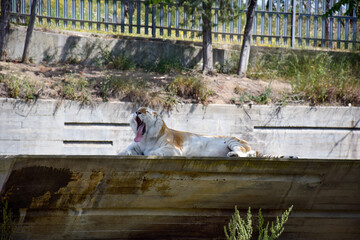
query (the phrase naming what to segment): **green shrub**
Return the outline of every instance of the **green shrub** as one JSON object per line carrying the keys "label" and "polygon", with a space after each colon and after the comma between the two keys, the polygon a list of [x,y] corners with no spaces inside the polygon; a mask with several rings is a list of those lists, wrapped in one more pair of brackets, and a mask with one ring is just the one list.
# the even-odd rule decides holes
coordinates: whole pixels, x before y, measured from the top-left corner
{"label": "green shrub", "polygon": [[232,101],[234,103],[238,103],[243,104],[246,102],[252,101],[259,104],[267,104],[271,102],[272,100],[272,94],[271,87],[271,83],[270,83],[261,94],[257,95],[248,94],[247,92],[243,92],[240,90],[240,87],[235,87],[234,92],[240,96],[236,98],[233,98]]}
{"label": "green shrub", "polygon": [[[284,229],[284,225],[287,221],[291,211],[292,211],[293,206],[292,205],[289,209],[284,212],[281,216],[281,221],[278,216],[277,218],[276,216],[276,222],[271,222],[271,226],[269,230],[269,222],[267,222],[265,229],[264,226],[264,219],[261,212],[261,209],[259,209],[258,222],[257,229],[258,227],[259,235],[259,240],[271,240],[279,238],[282,233],[283,233]],[[269,232],[270,229],[270,234]]]}
{"label": "green shrub", "polygon": [[235,212],[230,220],[228,224],[228,230],[225,225],[224,228],[225,235],[227,240],[247,240],[251,239],[253,231],[252,224],[252,219],[251,221],[252,215],[251,216],[250,206],[247,213],[247,217],[246,221],[241,218],[236,206],[235,207]]}
{"label": "green shrub", "polygon": [[10,210],[8,206],[8,202],[5,198],[1,197],[0,200],[0,240],[10,240],[14,231],[15,227],[15,223],[13,217],[13,215],[11,209]]}
{"label": "green shrub", "polygon": [[[235,212],[230,220],[228,224],[228,229],[225,225],[224,228],[225,235],[227,240],[248,240],[252,238],[253,231],[252,222],[252,218],[250,206],[247,213],[247,219],[245,220],[242,219],[239,212],[235,205]],[[282,214],[280,219],[276,216],[276,222],[271,222],[271,226],[269,229],[269,223],[268,221],[264,229],[264,219],[261,212],[261,209],[259,209],[257,230],[258,229],[259,233],[258,240],[272,240],[276,239],[280,237],[284,230],[284,225],[287,221],[291,211],[292,211],[293,206],[292,206]]]}

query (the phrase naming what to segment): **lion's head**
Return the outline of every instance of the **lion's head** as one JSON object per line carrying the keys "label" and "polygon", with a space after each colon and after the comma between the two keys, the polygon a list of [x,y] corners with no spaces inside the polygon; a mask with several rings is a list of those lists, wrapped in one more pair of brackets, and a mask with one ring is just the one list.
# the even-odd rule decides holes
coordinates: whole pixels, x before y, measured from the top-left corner
{"label": "lion's head", "polygon": [[149,108],[144,107],[140,107],[137,111],[132,114],[130,120],[130,125],[136,136],[134,140],[136,142],[141,142],[143,138],[154,137],[158,136],[158,135],[164,124],[162,118],[158,113],[153,110]]}

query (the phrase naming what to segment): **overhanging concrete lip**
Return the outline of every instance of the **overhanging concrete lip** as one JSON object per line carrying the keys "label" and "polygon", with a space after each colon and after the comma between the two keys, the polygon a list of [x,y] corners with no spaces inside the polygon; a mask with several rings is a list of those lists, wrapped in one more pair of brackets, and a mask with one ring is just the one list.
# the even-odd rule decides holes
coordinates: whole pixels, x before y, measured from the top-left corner
{"label": "overhanging concrete lip", "polygon": [[[223,238],[223,227],[233,211],[235,204],[243,214],[250,205],[255,214],[258,208],[262,208],[265,217],[274,217],[293,204],[294,209],[283,235],[286,239],[327,239],[330,230],[332,239],[353,239],[360,234],[360,204],[358,200],[360,195],[360,159],[277,159],[243,158],[181,157],[76,155],[2,155],[0,160],[8,166],[8,174],[1,192],[12,192],[10,204],[18,204],[23,217],[18,224],[20,231],[15,232],[14,239],[91,239],[94,235],[99,239],[205,239]],[[202,236],[193,235],[200,229],[206,229]],[[346,236],[342,229],[347,229]],[[172,229],[168,233],[165,229]]]}
{"label": "overhanging concrete lip", "polygon": [[0,155],[0,158],[13,158],[22,159],[26,158],[28,159],[35,158],[39,159],[52,158],[57,158],[64,159],[68,158],[89,159],[115,159],[122,160],[120,159],[141,160],[188,160],[211,161],[227,161],[231,162],[238,161],[252,161],[275,162],[332,162],[339,162],[343,163],[348,162],[360,162],[360,159],[342,159],[338,158],[334,159],[322,158],[271,158],[249,157],[208,157],[186,156],[154,156],[134,155],[130,156],[108,155],[32,155],[23,154],[19,155]]}

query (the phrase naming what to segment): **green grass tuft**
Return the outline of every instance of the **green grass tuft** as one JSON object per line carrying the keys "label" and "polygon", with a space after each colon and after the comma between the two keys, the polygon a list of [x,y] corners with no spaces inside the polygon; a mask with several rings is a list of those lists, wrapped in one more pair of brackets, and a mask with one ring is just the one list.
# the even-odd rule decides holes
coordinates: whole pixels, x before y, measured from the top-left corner
{"label": "green grass tuft", "polygon": [[61,94],[64,99],[75,100],[79,101],[82,103],[89,103],[91,102],[90,93],[88,88],[89,84],[87,80],[83,78],[78,78],[71,74],[69,74],[63,79],[61,87]]}
{"label": "green grass tuft", "polygon": [[176,95],[180,97],[189,98],[195,99],[195,100],[204,104],[208,104],[208,97],[214,94],[214,92],[207,87],[206,84],[203,80],[193,76],[177,76],[172,82],[168,84],[167,88],[167,92],[168,90],[170,96],[172,96]]}
{"label": "green grass tuft", "polygon": [[304,54],[298,55],[294,54],[290,54],[282,56],[270,55],[266,56],[256,64],[250,67],[247,75],[252,78],[271,79],[281,79],[290,82],[293,90],[293,94],[302,99],[310,101],[315,104],[322,103],[339,103],[347,105],[349,103],[360,104],[360,60],[358,56],[348,57],[332,55],[324,52],[316,53],[312,54]]}
{"label": "green grass tuft", "polygon": [[116,69],[119,70],[132,70],[136,68],[135,63],[130,59],[132,58],[127,57],[124,55],[115,55],[110,52],[106,50],[107,51],[103,51],[102,56],[98,59],[96,64],[99,66],[107,66],[110,68]]}
{"label": "green grass tuft", "polygon": [[11,74],[7,74],[5,75],[1,75],[0,78],[0,83],[4,85],[7,90],[8,94],[9,97],[14,98],[20,98],[25,100],[28,101],[37,99],[43,88],[43,84],[40,82],[32,79],[24,78],[19,78],[18,76]]}

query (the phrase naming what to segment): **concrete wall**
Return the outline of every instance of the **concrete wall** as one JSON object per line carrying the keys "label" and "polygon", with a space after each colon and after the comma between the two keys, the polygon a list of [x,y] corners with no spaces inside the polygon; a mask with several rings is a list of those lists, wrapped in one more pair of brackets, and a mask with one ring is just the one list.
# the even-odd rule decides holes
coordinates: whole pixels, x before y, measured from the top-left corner
{"label": "concrete wall", "polygon": [[[75,33],[68,32],[64,34],[50,32],[34,31],[29,52],[29,57],[34,63],[45,62],[76,62],[93,65],[97,63],[102,58],[105,51],[108,51],[117,55],[123,55],[132,59],[136,64],[141,65],[152,64],[160,59],[176,58],[185,65],[190,66],[196,65],[201,60],[201,47],[197,44],[181,41],[174,45],[174,41],[166,40],[152,40],[144,38],[127,38],[117,39],[111,36],[97,35],[97,37],[92,34],[82,33],[77,32]],[[8,58],[15,60],[21,59],[23,51],[23,47],[26,35],[26,28],[20,27],[15,27],[11,29],[7,48]]]}
{"label": "concrete wall", "polygon": [[[202,59],[202,43],[198,42],[171,40],[134,37],[127,37],[110,35],[92,34],[68,31],[61,34],[52,32],[38,31],[34,30],[31,43],[29,50],[29,56],[34,63],[45,62],[69,62],[95,65],[102,57],[105,51],[109,51],[115,55],[123,55],[129,58],[139,66],[152,65],[162,59],[176,59],[186,66],[191,67],[201,63]],[[240,50],[240,44],[214,44],[214,63],[220,63],[224,65],[224,69],[232,69],[237,67]],[[22,58],[23,49],[26,33],[26,28],[19,26],[13,26],[9,38],[7,49],[7,58],[13,60],[18,60]],[[275,48],[252,46],[250,56],[250,62],[254,63],[260,60],[265,56],[279,55],[281,56],[292,53],[310,55],[320,51],[308,50],[294,50],[287,48]],[[360,53],[342,52],[335,52],[321,51],[334,55],[339,56],[343,59],[350,58],[360,59]]]}
{"label": "concrete wall", "polygon": [[280,239],[293,240],[349,240],[358,239],[360,232],[360,160],[281,159],[275,160],[264,159],[194,158],[172,158],[97,156],[48,156],[23,156],[7,157],[11,162],[1,195],[9,195],[9,205],[19,217],[13,240],[108,239],[200,240],[209,239],[225,239],[223,229],[228,222],[236,204],[243,218],[250,205],[255,220],[259,207],[267,220],[272,220],[290,206],[294,207]]}
{"label": "concrete wall", "polygon": [[[252,148],[265,154],[280,155],[294,155],[305,158],[323,158],[360,159],[360,108],[350,107],[266,106],[246,106],[242,107],[234,105],[211,105],[207,106],[187,104],[188,105],[180,105],[170,113],[163,112],[163,117],[168,126],[175,129],[202,134],[236,136],[249,142]],[[128,117],[136,108],[133,104],[121,102],[105,103],[96,103],[90,106],[71,101],[39,100],[35,103],[26,103],[19,100],[9,99],[0,99],[0,155],[29,154],[76,155],[113,155],[124,148],[133,141],[134,135],[128,124]]]}

